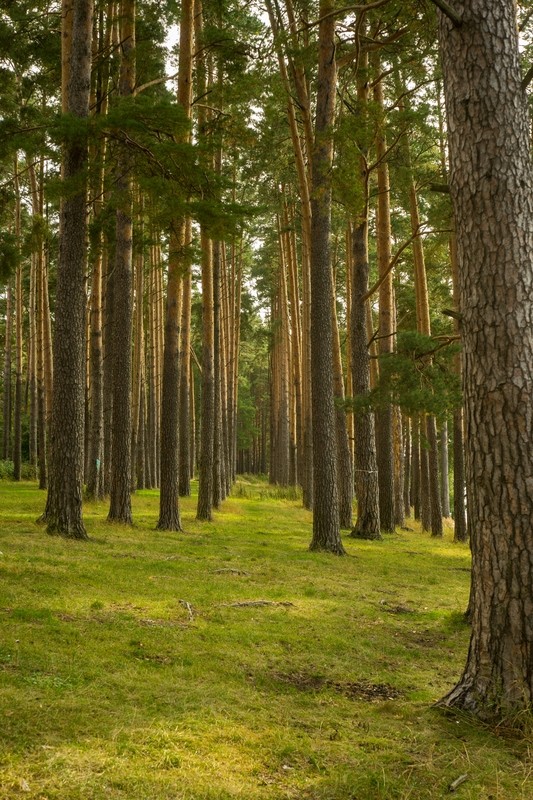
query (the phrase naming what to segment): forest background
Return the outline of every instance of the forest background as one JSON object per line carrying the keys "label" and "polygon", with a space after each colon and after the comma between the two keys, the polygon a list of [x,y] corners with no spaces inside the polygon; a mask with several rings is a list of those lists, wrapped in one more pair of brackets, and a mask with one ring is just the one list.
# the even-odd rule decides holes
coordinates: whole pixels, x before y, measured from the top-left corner
{"label": "forest background", "polygon": [[[215,4],[81,3],[7,5],[2,14],[2,209],[1,265],[4,284],[1,321],[4,342],[2,424],[3,469],[15,479],[35,475],[48,494],[42,519],[49,532],[84,540],[83,495],[96,501],[110,496],[108,520],[132,524],[132,491],[159,487],[159,530],[182,530],[179,496],[190,497],[192,479],[198,474],[197,520],[209,521],[229,493],[237,473],[268,474],[271,483],[291,489],[313,513],[311,549],[344,554],[341,527],[355,538],[376,540],[404,526],[410,515],[437,538],[443,536],[443,519],[453,514],[455,540],[468,539],[465,499],[464,450],[460,344],[463,315],[459,287],[461,268],[470,280],[467,248],[456,241],[448,187],[449,159],[435,7],[429,3],[396,4],[385,0],[346,8],[268,3],[263,7]],[[518,88],[526,92],[533,73],[528,69],[530,9],[518,7],[523,62]],[[447,33],[466,25],[446,3],[438,2],[445,57]],[[179,29],[175,76],[168,78],[168,29]],[[531,676],[527,672],[525,696],[517,702],[513,681],[504,698],[514,707],[529,699]],[[446,102],[452,120],[459,95],[448,88]],[[477,702],[467,685],[461,703],[472,710]],[[507,25],[510,4],[499,4]]]}

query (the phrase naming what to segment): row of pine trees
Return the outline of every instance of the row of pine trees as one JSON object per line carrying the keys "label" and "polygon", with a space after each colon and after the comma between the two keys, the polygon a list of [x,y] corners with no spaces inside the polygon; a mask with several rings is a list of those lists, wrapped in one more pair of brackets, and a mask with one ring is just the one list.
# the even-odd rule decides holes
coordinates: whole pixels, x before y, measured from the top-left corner
{"label": "row of pine trees", "polygon": [[[90,498],[110,497],[110,519],[131,523],[131,492],[138,488],[161,488],[161,528],[181,529],[178,495],[189,495],[191,477],[199,475],[198,517],[208,520],[230,490],[237,471],[268,473],[272,483],[302,486],[304,505],[321,509],[330,499],[316,474],[330,449],[314,442],[313,425],[322,413],[321,387],[331,380],[335,401],[329,423],[334,440],[335,492],[340,527],[353,528],[352,499],[358,497],[355,535],[374,539],[402,524],[412,511],[435,536],[442,533],[442,515],[449,515],[448,448],[453,448],[456,537],[465,538],[462,417],[457,394],[442,387],[457,384],[460,356],[443,355],[459,337],[459,313],[452,322],[429,304],[426,241],[430,242],[435,291],[457,310],[455,245],[447,197],[434,190],[447,181],[444,129],[431,17],[420,16],[406,38],[392,8],[362,13],[350,26],[359,31],[337,44],[334,98],[318,131],[314,119],[319,110],[318,55],[303,55],[316,36],[299,5],[267,3],[268,25],[258,10],[238,11],[183,0],[178,17],[132,1],[84,3],[85,14],[65,0],[61,13],[61,94],[49,75],[53,53],[29,51],[13,71],[9,88],[22,111],[5,118],[16,135],[4,154],[10,189],[4,207],[3,259],[6,271],[3,400],[3,457],[14,461],[15,478],[21,475],[23,456],[38,467],[40,486],[50,488],[45,517],[53,528],[65,495],[77,498],[67,518],[81,514],[81,485]],[[179,21],[174,75],[167,79],[163,44],[169,23]],[[322,239],[329,250],[322,274],[330,287],[321,295],[313,250]],[[50,48],[59,17],[48,10],[41,30]],[[28,4],[4,24],[14,32],[34,6]],[[412,52],[427,49],[427,66],[412,68]],[[16,77],[17,69],[33,87],[25,98]],[[316,199],[330,191],[330,207],[322,208]],[[312,351],[327,343],[323,364]],[[435,119],[429,124],[422,118],[430,103]],[[73,481],[66,492],[62,476],[69,470]],[[410,395],[402,387],[404,378],[414,384]],[[72,535],[85,535],[79,519]],[[31,114],[38,133],[23,121]],[[54,104],[61,104],[62,117],[53,116]],[[420,339],[400,338],[415,329]],[[67,434],[67,413],[76,428]],[[432,320],[441,326],[432,339]]]}

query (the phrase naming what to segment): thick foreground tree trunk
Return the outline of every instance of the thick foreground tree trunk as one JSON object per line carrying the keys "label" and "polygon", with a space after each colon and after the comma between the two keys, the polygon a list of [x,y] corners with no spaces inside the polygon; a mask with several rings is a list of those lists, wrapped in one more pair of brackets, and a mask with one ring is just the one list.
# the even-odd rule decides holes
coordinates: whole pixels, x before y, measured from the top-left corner
{"label": "thick foreground tree trunk", "polygon": [[528,118],[520,70],[514,0],[474,0],[453,4],[464,20],[459,28],[441,14],[440,32],[450,145],[450,188],[455,213],[460,280],[464,363],[466,466],[473,559],[472,635],[465,670],[457,686],[443,699],[443,704],[472,711],[481,717],[501,718],[531,708],[533,693],[533,439],[533,200]]}

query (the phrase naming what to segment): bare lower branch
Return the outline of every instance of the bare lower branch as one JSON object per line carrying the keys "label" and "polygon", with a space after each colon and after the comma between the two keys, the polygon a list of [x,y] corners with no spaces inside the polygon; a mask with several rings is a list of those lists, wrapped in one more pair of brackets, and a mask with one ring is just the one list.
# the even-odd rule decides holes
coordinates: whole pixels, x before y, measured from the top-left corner
{"label": "bare lower branch", "polygon": [[527,88],[533,79],[533,66],[532,64],[522,80],[521,85],[521,86],[523,90],[527,89]]}
{"label": "bare lower branch", "polygon": [[441,11],[443,13],[453,22],[456,27],[460,27],[462,24],[462,19],[457,13],[449,4],[446,0],[431,0]]}

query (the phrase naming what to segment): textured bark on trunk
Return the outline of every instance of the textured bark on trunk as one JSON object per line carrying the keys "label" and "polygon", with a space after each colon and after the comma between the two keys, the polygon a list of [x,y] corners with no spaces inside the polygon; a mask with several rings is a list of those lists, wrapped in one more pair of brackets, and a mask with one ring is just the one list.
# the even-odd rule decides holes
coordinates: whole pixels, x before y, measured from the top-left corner
{"label": "textured bark on trunk", "polygon": [[212,520],[213,484],[213,439],[214,417],[214,332],[213,307],[212,242],[203,231],[201,236],[202,256],[202,333],[203,337],[202,358],[201,426],[199,456],[199,488],[198,493],[197,516],[198,520]]}
{"label": "textured bark on trunk", "polygon": [[[191,359],[190,355],[191,339],[191,312],[192,290],[190,270],[183,281],[181,340],[181,350],[180,354],[181,368],[179,385],[180,389],[179,417],[180,423],[179,442],[179,496],[191,496],[191,470],[190,466],[191,456],[191,437],[190,433],[191,421],[190,408],[191,376]],[[186,244],[190,247],[191,227],[189,223],[186,234]]]}
{"label": "textured bark on trunk", "polygon": [[[106,139],[92,146],[91,158],[97,165],[93,188],[93,221],[97,224],[91,238],[91,291],[89,317],[89,350],[90,426],[87,459],[87,482],[86,491],[88,497],[101,500],[105,497],[104,476],[104,398],[103,295],[104,239],[100,224],[100,219],[104,204],[104,166],[106,150]],[[104,58],[94,72],[91,105],[95,116],[105,116],[108,106],[109,60]],[[101,6],[98,21],[98,35],[93,37],[93,58],[96,63],[96,53],[108,50],[110,46],[112,23],[112,4],[108,1],[106,14]]]}
{"label": "textured bark on trunk", "polygon": [[347,416],[344,406],[345,399],[341,352],[340,338],[336,310],[336,303],[335,298],[332,309],[333,341],[334,380],[335,406],[335,416],[337,451],[338,492],[339,496],[339,520],[341,528],[351,530],[353,522],[353,514],[352,510],[354,491],[353,470],[349,439],[348,438]]}
{"label": "textured bark on trunk", "polygon": [[[381,540],[380,523],[379,494],[374,412],[368,408],[357,409],[354,416],[355,446],[354,467],[357,504],[357,521],[351,535],[358,538]],[[370,362],[368,350],[365,296],[368,290],[368,279],[369,271],[367,237],[368,224],[365,204],[365,212],[361,220],[353,227],[351,237],[353,253],[352,300],[351,318],[352,372],[354,396],[363,398],[370,393]],[[367,196],[367,187],[365,178],[365,196]]]}
{"label": "textured bark on trunk", "polygon": [[[17,265],[15,281],[15,387],[14,414],[13,447],[14,478],[17,482],[21,479],[22,439],[22,414],[23,392],[23,299],[22,260]],[[14,229],[17,241],[20,241],[21,227],[21,208],[17,158],[15,156],[14,171],[15,209]]]}
{"label": "textured bark on trunk", "polygon": [[13,302],[12,285],[11,280],[7,283],[6,292],[6,311],[5,334],[5,352],[3,386],[3,443],[2,445],[3,459],[8,460],[11,455],[11,433],[12,411],[12,345],[13,323]]}
{"label": "textured bark on trunk", "polygon": [[338,511],[337,468],[333,373],[333,342],[332,319],[333,288],[329,239],[331,227],[331,193],[330,176],[333,152],[333,127],[336,90],[335,23],[330,0],[320,0],[319,50],[315,128],[312,158],[312,182],[311,205],[312,219],[311,252],[311,355],[313,453],[321,457],[314,457],[313,472],[314,500],[313,505],[313,533],[310,550],[323,550],[341,555],[345,553],[340,536]]}
{"label": "textured bark on trunk", "polygon": [[446,419],[441,425],[440,436],[440,470],[441,492],[442,513],[444,517],[450,518],[450,504],[449,481],[448,475],[449,471],[448,440],[448,424]]}
{"label": "textured bark on trunk", "polygon": [[[179,458],[180,410],[180,328],[182,317],[183,278],[189,267],[186,253],[188,226],[185,217],[174,221],[174,231],[171,238],[165,319],[165,337],[164,342],[161,423],[160,467],[161,479],[160,510],[157,528],[167,530],[182,530],[179,497],[180,463]],[[181,8],[180,31],[180,42],[177,99],[188,119],[190,116],[192,75],[193,26],[193,0],[184,0]],[[188,130],[180,140],[185,143],[190,139]]]}
{"label": "textured bark on trunk", "polygon": [[[130,154],[122,152],[118,158],[116,188],[119,206],[116,213],[116,229],[114,275],[113,338],[113,417],[110,504],[108,520],[128,524],[132,524],[131,499],[131,442],[132,420],[131,397],[132,362],[133,290],[132,257],[133,246],[132,198],[132,184]],[[119,82],[119,93],[122,98],[132,96],[135,85],[135,0],[123,0],[121,8],[120,30],[121,48],[121,60]]]}
{"label": "textured bark on trunk", "polygon": [[[376,144],[378,198],[377,203],[376,238],[379,279],[384,278],[379,288],[379,356],[389,356],[394,350],[394,302],[392,274],[389,268],[391,260],[390,191],[388,165],[386,160],[387,144],[383,128],[384,101],[382,80],[378,80],[374,88],[374,100],[377,106],[379,117]],[[376,445],[378,472],[380,515],[381,529],[386,532],[393,532],[395,528],[394,507],[394,495],[393,410],[390,404],[376,412]],[[375,71],[380,74],[381,66],[378,57]]]}
{"label": "textured bark on trunk", "polygon": [[214,403],[213,450],[213,508],[220,508],[223,497],[222,493],[223,475],[222,401],[221,382],[221,330],[220,297],[221,251],[221,242],[216,240],[213,244],[213,313],[214,335],[213,341],[214,349],[214,375],[213,379]]}
{"label": "textured bark on trunk", "polygon": [[[54,343],[54,382],[50,434],[50,473],[46,508],[43,516],[49,533],[57,533],[68,538],[87,539],[82,517],[84,411],[85,313],[86,298],[85,285],[87,212],[85,186],[75,194],[64,198],[60,213],[60,243],[56,295]],[[67,111],[80,118],[88,116],[90,81],[92,21],[93,6],[91,0],[79,0],[73,11],[72,42],[67,99]],[[83,174],[87,160],[87,141],[82,135],[65,145],[63,157],[63,176],[65,180],[79,178]]]}
{"label": "textured bark on trunk", "polygon": [[[305,76],[302,67],[298,66],[287,56],[291,66],[291,73],[294,77],[296,93],[298,100],[298,111],[304,118],[304,141],[300,137],[292,86],[289,78],[285,59],[287,54],[283,52],[281,41],[278,35],[282,22],[280,15],[275,13],[272,0],[266,0],[271,26],[275,36],[276,49],[282,81],[287,94],[287,113],[295,157],[302,216],[301,224],[302,228],[302,338],[301,343],[302,363],[302,445],[299,463],[299,477],[303,491],[303,505],[312,510],[314,502],[314,484],[312,419],[311,332],[311,283],[310,264],[312,244],[312,218],[310,193],[311,167],[309,160],[306,165],[305,151],[310,156],[313,140],[309,100]],[[296,32],[297,28],[291,3],[285,3],[287,9],[293,45],[297,45]]]}
{"label": "textured bark on trunk", "polygon": [[404,476],[403,493],[404,515],[408,519],[411,515],[410,487],[411,477],[411,422],[409,417],[405,417],[403,423],[404,460]]}
{"label": "textured bark on trunk", "polygon": [[440,35],[449,135],[450,161],[450,190],[455,213],[461,296],[468,507],[473,549],[472,632],[467,662],[459,683],[441,702],[470,711],[482,717],[500,718],[531,708],[533,700],[533,454],[530,443],[533,437],[533,268],[533,188],[527,108],[521,78],[514,0],[456,2],[455,6],[464,20],[459,28],[441,15]]}

